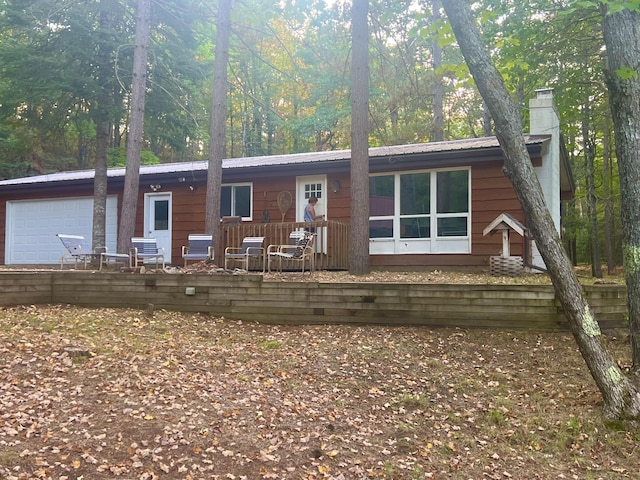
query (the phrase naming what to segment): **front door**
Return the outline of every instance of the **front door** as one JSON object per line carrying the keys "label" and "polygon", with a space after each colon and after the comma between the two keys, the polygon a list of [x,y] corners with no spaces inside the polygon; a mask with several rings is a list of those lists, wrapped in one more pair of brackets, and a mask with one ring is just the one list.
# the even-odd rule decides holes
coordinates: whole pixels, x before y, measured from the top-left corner
{"label": "front door", "polygon": [[[300,222],[304,221],[304,210],[310,197],[314,196],[318,198],[318,202],[315,207],[315,211],[316,215],[324,215],[324,220],[328,219],[327,215],[327,211],[326,179],[326,175],[298,177],[297,182],[296,209],[296,221]],[[315,242],[317,252],[326,253],[327,249],[326,240],[326,235],[327,231],[326,227],[321,227],[316,229],[317,236]]]}
{"label": "front door", "polygon": [[165,251],[165,259],[167,264],[171,264],[172,222],[172,198],[171,193],[149,193],[145,195],[145,208],[144,219],[145,227],[144,236],[148,238],[155,238],[157,242],[158,247],[163,247]]}
{"label": "front door", "polygon": [[318,202],[315,207],[316,215],[325,215],[325,220],[327,216],[326,181],[326,175],[321,175],[317,176],[312,176],[298,177],[297,182],[296,220],[297,222],[304,221],[304,210],[310,197],[314,196],[318,198]]}

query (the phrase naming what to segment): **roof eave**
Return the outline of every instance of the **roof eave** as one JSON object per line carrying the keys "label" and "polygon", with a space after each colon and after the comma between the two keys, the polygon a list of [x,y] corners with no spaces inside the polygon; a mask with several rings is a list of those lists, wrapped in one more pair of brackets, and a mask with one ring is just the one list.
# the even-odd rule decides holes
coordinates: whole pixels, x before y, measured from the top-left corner
{"label": "roof eave", "polygon": [[[396,164],[403,167],[432,167],[498,160],[503,160],[502,150],[494,136],[476,139],[383,147],[371,147],[370,152],[370,161],[372,170],[378,170],[389,164]],[[327,152],[313,152],[276,156],[227,159],[223,161],[223,172],[242,173],[249,170],[256,173],[267,172],[294,171],[318,172],[343,170],[349,166],[351,154],[350,149]],[[45,185],[67,186],[93,183],[94,170],[83,170],[9,180],[0,183],[0,188],[5,191],[39,188]],[[149,180],[200,174],[206,174],[208,161],[194,161],[181,163],[140,166],[140,177]],[[549,139],[550,135],[526,135],[525,139],[529,153],[532,158],[539,156],[543,146]],[[108,169],[109,183],[117,183],[125,177],[125,167]]]}

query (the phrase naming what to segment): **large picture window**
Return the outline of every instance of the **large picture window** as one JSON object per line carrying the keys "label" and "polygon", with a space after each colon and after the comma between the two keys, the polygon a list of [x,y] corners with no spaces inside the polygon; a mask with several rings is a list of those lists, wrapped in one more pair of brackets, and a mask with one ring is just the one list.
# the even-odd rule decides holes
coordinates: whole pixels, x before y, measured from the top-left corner
{"label": "large picture window", "polygon": [[458,169],[393,173],[370,176],[370,229],[371,253],[470,253],[470,169]]}
{"label": "large picture window", "polygon": [[252,220],[252,184],[236,184],[234,185],[223,185],[221,188],[221,209],[220,213],[221,217],[226,216],[237,216],[242,217],[243,220]]}

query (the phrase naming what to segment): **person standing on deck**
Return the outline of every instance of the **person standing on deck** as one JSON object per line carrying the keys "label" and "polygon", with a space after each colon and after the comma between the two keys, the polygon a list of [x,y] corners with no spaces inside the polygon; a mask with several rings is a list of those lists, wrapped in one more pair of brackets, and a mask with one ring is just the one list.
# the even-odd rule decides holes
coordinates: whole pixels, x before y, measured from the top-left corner
{"label": "person standing on deck", "polygon": [[318,198],[314,196],[311,196],[308,201],[308,203],[305,207],[304,212],[304,222],[312,222],[318,220],[322,220],[324,217],[324,215],[316,215],[315,207],[318,202]]}

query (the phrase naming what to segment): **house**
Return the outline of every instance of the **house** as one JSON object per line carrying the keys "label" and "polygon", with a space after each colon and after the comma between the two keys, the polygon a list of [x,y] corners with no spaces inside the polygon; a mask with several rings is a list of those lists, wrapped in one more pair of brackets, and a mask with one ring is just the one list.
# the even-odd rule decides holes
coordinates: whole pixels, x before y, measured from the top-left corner
{"label": "house", "polygon": [[[498,236],[483,236],[484,228],[501,213],[507,213],[526,225],[526,220],[513,188],[503,172],[503,154],[495,137],[370,148],[370,253],[372,266],[392,268],[475,268],[487,266],[489,257],[501,253],[502,239]],[[332,223],[348,225],[350,217],[350,150],[228,159],[223,162],[221,215],[238,218],[245,227],[302,221],[304,207],[312,194],[320,199],[315,211]],[[4,242],[4,249],[0,249],[0,264],[56,264],[62,252],[56,233],[72,233],[91,238],[92,218],[93,171],[74,171],[0,181],[0,237]],[[180,252],[189,234],[204,232],[207,161],[142,166],[135,235],[155,237],[168,253],[168,263],[181,263]],[[560,229],[561,200],[572,197],[573,187],[566,154],[561,144],[559,122],[551,89],[543,89],[530,102],[532,132],[524,138],[556,225]],[[108,171],[107,248],[115,250],[118,213],[124,185],[124,167]],[[523,255],[527,249],[523,240],[513,237],[511,255]],[[319,244],[324,254],[338,248],[328,236]]]}

